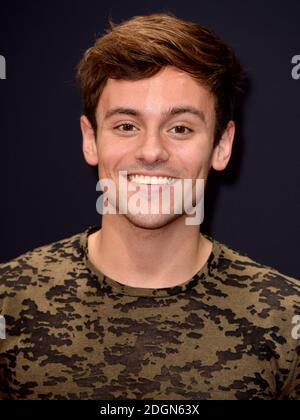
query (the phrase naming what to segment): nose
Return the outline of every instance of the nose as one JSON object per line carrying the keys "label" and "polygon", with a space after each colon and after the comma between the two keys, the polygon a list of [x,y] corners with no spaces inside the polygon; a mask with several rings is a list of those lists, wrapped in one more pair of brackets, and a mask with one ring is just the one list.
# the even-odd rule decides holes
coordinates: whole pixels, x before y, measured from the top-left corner
{"label": "nose", "polygon": [[145,133],[139,144],[136,150],[135,156],[137,160],[142,160],[148,163],[154,163],[157,161],[167,161],[169,158],[169,152],[167,149],[163,139],[161,137],[160,133],[153,132],[151,133]]}

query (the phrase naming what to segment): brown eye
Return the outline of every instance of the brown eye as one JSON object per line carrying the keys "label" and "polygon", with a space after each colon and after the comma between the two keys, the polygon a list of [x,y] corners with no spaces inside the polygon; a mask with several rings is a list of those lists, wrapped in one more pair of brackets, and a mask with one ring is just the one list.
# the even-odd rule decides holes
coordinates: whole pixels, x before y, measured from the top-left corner
{"label": "brown eye", "polygon": [[193,131],[187,127],[183,126],[175,126],[171,131],[175,129],[177,131],[172,133],[174,134],[188,134]]}
{"label": "brown eye", "polygon": [[[133,124],[125,123],[120,125],[116,127],[115,128],[115,129],[119,129],[121,131],[134,131],[131,129],[135,128]],[[122,127],[123,129],[120,128]]]}

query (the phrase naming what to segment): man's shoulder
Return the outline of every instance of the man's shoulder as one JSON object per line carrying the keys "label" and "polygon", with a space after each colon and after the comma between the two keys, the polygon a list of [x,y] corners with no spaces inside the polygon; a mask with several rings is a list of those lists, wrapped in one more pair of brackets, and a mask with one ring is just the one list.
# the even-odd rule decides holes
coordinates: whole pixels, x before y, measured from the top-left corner
{"label": "man's shoulder", "polygon": [[230,285],[242,288],[248,288],[249,291],[267,295],[268,290],[273,297],[275,292],[280,296],[286,298],[290,296],[299,300],[300,294],[300,280],[293,277],[280,271],[274,267],[257,261],[246,253],[233,248],[229,245],[215,241],[218,249],[218,263],[216,268],[225,282]]}
{"label": "man's shoulder", "polygon": [[7,262],[0,264],[0,288],[13,287],[20,289],[31,283],[33,278],[45,281],[51,276],[53,272],[62,272],[68,269],[77,262],[81,260],[80,245],[81,232],[59,240],[35,248],[26,252]]}

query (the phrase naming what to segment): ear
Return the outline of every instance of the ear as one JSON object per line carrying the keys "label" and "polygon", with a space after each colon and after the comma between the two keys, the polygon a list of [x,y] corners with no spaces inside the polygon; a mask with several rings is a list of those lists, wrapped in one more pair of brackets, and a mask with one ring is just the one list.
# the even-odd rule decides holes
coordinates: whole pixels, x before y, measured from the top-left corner
{"label": "ear", "polygon": [[82,147],[84,157],[87,163],[92,166],[96,166],[98,163],[98,158],[96,142],[95,133],[93,128],[88,119],[85,115],[82,115],[80,119],[80,123],[83,140]]}
{"label": "ear", "polygon": [[215,170],[219,171],[224,170],[229,162],[231,155],[232,151],[232,147],[235,134],[235,123],[230,120],[227,126],[223,133],[219,142],[215,148],[213,152],[212,159],[212,166]]}

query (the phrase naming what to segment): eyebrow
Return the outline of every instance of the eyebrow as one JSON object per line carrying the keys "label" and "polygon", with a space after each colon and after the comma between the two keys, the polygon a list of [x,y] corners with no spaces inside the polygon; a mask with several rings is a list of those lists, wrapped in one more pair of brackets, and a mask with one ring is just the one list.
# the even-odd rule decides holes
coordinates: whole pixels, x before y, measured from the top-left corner
{"label": "eyebrow", "polygon": [[[200,119],[206,124],[206,120],[204,112],[192,106],[176,106],[178,107],[173,107],[163,113],[163,116],[167,117],[172,116],[174,116],[188,113],[196,116]],[[105,115],[104,120],[106,120],[112,117],[112,116],[121,114],[123,115],[127,115],[139,117],[142,117],[142,112],[132,108],[122,107],[116,107],[108,111]]]}

